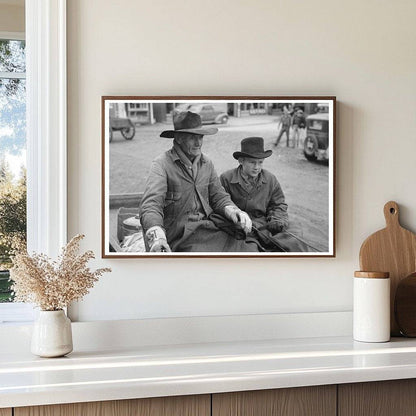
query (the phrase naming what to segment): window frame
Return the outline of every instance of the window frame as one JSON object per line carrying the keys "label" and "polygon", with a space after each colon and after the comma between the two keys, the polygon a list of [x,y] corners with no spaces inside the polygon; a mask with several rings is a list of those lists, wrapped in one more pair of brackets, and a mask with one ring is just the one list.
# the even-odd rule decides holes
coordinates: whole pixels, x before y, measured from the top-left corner
{"label": "window frame", "polygon": [[[34,313],[33,310],[33,306],[29,304],[17,303],[0,303],[0,324],[8,324],[16,322],[25,322],[29,320],[33,320]],[[5,40],[16,40],[25,41],[25,32],[10,32],[0,31],[0,39]],[[16,78],[24,78],[27,83],[26,75],[27,71],[23,73],[8,73],[0,72],[0,79],[9,78],[11,79]],[[7,74],[7,77],[2,75]],[[27,114],[27,107],[26,112]]]}
{"label": "window frame", "polygon": [[[67,243],[67,102],[66,43],[66,0],[25,0],[26,67],[27,103],[26,109],[27,149],[27,241],[28,252],[42,252],[52,257],[59,255],[60,248]],[[34,312],[32,305],[22,304],[0,304],[0,322],[8,322],[14,315],[19,322],[33,320]],[[2,34],[12,35],[9,31]]]}

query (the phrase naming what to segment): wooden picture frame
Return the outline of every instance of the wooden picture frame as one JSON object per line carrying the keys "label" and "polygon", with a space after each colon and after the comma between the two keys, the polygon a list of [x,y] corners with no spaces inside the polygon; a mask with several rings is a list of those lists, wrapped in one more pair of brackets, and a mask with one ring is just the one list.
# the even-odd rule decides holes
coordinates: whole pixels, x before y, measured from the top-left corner
{"label": "wooden picture frame", "polygon": [[[103,96],[102,101],[102,258],[117,258],[229,257],[335,257],[335,193],[336,97],[330,96]],[[251,212],[254,229],[243,242],[221,245],[222,249],[211,248],[223,237],[211,239],[211,234],[199,234],[199,225],[191,224],[189,234],[193,236],[185,245],[177,240],[180,233],[187,239],[187,225],[175,234],[170,229],[191,220],[188,213],[168,212],[172,195],[170,181],[165,170],[162,176],[166,184],[153,192],[155,173],[151,167],[153,159],[172,154],[173,139],[159,136],[164,131],[170,137],[181,131],[174,128],[172,120],[188,110],[201,117],[203,133],[201,164],[208,159],[219,178],[224,171],[232,171],[233,176],[239,174],[239,184],[232,184],[244,188],[248,211],[248,200],[257,201],[260,181],[276,186],[275,177],[285,197],[289,222],[284,225],[268,204],[266,210]],[[236,155],[253,156],[243,152],[241,140],[249,137],[263,137],[265,155],[262,176],[246,176],[242,164],[253,158],[236,159]],[[167,246],[177,248],[171,252],[150,252],[144,228],[160,224],[167,235]],[[194,210],[199,209],[200,221],[211,221],[205,205],[217,199],[209,195],[205,201],[198,190]],[[181,184],[175,184],[174,201],[177,207],[186,202],[188,194],[182,194]],[[152,206],[159,215],[157,221],[149,222],[149,194],[153,194]],[[225,184],[223,175],[220,182],[238,203],[240,209],[245,212],[243,204]],[[223,207],[217,204],[214,208],[224,217]],[[258,251],[250,251],[253,247],[253,240],[257,240]],[[179,214],[181,219],[168,217],[173,213]],[[262,222],[258,222],[257,214],[261,211]],[[279,224],[277,234],[272,224]],[[194,186],[201,191],[203,183]],[[176,163],[182,163],[177,153]],[[207,134],[214,130],[218,129],[217,134]],[[239,231],[237,239],[244,238]],[[195,178],[204,171],[199,170]],[[238,223],[235,228],[242,230]],[[232,230],[235,225],[230,221]]]}

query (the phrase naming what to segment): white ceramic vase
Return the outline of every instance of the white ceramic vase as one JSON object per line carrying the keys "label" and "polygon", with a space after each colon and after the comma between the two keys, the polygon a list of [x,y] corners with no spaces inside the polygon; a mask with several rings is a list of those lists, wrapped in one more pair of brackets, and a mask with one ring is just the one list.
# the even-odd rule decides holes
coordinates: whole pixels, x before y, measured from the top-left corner
{"label": "white ceramic vase", "polygon": [[71,322],[62,309],[57,311],[40,311],[39,318],[35,321],[33,329],[31,348],[32,353],[41,357],[47,357],[47,358],[64,356],[73,350]]}

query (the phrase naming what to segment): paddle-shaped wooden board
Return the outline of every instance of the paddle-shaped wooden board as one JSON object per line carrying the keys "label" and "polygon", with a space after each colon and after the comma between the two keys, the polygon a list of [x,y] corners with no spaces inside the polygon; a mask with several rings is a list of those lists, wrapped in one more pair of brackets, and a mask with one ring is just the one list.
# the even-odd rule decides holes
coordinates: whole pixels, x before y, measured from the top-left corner
{"label": "paddle-shaped wooden board", "polygon": [[384,214],[386,221],[386,228],[378,231],[368,237],[362,244],[359,257],[361,271],[374,271],[389,272],[391,281],[391,334],[394,336],[401,335],[394,316],[394,301],[397,286],[401,279],[416,271],[416,235],[401,226],[399,220],[399,208],[397,202],[392,201],[385,203],[384,210]]}

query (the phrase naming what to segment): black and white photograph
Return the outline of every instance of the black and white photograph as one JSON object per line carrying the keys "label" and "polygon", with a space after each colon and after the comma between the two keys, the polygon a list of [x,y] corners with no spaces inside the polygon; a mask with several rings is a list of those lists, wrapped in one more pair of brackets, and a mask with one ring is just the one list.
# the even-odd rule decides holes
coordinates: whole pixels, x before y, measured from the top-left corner
{"label": "black and white photograph", "polygon": [[334,207],[335,149],[335,97],[102,97],[102,257],[335,257],[335,211]]}

